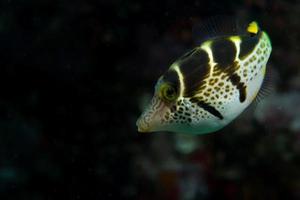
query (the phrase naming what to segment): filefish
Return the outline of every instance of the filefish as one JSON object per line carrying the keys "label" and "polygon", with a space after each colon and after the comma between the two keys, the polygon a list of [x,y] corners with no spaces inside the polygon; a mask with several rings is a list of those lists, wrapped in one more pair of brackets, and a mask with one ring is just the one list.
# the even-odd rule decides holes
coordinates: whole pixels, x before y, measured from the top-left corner
{"label": "filefish", "polygon": [[[257,22],[253,21],[247,25],[242,29],[238,30],[237,24],[229,25],[219,24],[214,21],[212,26],[206,23],[203,27],[198,29],[199,35],[206,32],[208,38],[204,39],[191,50],[176,60],[164,74],[157,81],[153,98],[136,123],[139,132],[148,132],[165,131],[192,134],[203,134],[215,132],[223,128],[240,115],[255,99],[261,90],[266,74],[266,66],[272,50],[271,43],[268,34],[259,27]],[[231,28],[223,28],[227,26]]]}

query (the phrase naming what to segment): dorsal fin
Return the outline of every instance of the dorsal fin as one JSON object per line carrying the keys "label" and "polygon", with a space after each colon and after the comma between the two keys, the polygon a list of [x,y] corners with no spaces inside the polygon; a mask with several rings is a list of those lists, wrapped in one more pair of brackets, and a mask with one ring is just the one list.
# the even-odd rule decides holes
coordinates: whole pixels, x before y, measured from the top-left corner
{"label": "dorsal fin", "polygon": [[[247,31],[247,23],[242,23],[238,21],[235,17],[227,15],[219,15],[206,19],[201,22],[194,25],[192,30],[193,34],[194,42],[195,40],[196,44],[200,44],[206,40],[218,37],[245,34]],[[239,25],[241,24],[245,24],[243,26]]]}

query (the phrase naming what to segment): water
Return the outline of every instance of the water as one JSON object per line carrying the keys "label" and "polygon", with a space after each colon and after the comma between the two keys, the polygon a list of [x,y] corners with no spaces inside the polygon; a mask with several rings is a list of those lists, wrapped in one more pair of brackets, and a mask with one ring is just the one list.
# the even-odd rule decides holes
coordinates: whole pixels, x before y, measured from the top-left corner
{"label": "water", "polygon": [[[300,139],[299,90],[300,71],[299,64],[299,3],[295,1],[234,1],[230,2],[194,1],[189,2],[161,1],[138,1],[104,0],[92,2],[80,1],[70,3],[66,1],[2,1],[0,3],[0,82],[0,199],[29,199],[40,200],[61,199],[164,199],[168,200],[227,199],[300,199],[299,148]],[[234,14],[242,19],[255,19],[268,31],[274,47],[268,66],[278,73],[278,78],[274,84],[275,92],[262,102],[246,111],[227,127],[215,133],[192,137],[163,132],[150,134],[137,133],[135,122],[148,98],[153,92],[156,80],[176,58],[189,49],[192,43],[191,27],[193,23],[218,14]]]}

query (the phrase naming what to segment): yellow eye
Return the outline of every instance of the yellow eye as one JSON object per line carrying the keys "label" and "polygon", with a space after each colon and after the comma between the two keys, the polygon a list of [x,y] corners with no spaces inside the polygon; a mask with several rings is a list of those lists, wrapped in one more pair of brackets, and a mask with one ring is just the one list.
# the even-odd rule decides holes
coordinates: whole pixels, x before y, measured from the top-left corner
{"label": "yellow eye", "polygon": [[167,83],[163,83],[160,88],[160,95],[165,101],[170,102],[174,101],[177,97],[177,93],[174,87],[171,85]]}

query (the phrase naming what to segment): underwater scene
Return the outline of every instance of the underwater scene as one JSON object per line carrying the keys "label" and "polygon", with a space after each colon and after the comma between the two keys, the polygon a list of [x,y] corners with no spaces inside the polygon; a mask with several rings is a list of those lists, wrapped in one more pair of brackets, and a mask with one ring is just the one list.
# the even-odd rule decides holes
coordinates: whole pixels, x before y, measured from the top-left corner
{"label": "underwater scene", "polygon": [[221,1],[196,0],[186,1],[168,0],[162,1],[130,0],[59,1],[51,0],[0,0],[0,200],[104,200],[108,199],[167,200],[300,200],[300,15],[300,2],[295,0],[243,0]]}

